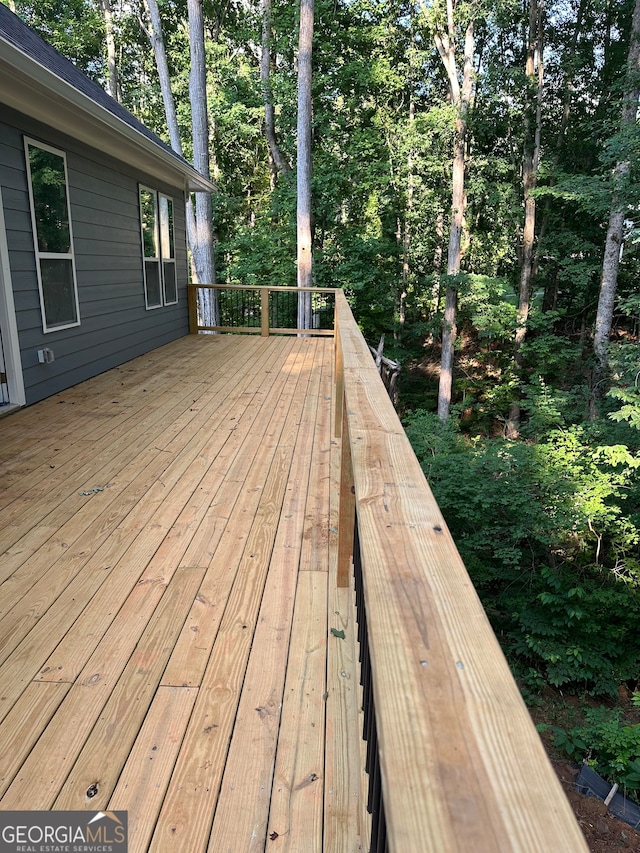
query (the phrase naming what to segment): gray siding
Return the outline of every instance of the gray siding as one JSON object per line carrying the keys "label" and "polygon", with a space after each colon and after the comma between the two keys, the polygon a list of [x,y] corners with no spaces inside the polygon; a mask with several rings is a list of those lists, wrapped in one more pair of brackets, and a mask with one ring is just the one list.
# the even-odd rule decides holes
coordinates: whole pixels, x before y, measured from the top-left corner
{"label": "gray siding", "polygon": [[[187,272],[184,197],[183,189],[161,184],[102,154],[13,111],[3,110],[0,125],[0,177],[27,403],[33,403],[188,333]],[[81,325],[76,327],[44,333],[42,328],[23,141],[25,135],[66,152]],[[139,182],[174,198],[178,305],[147,310],[145,304],[138,198]],[[54,349],[55,361],[45,366],[38,363],[37,350],[43,347]]]}

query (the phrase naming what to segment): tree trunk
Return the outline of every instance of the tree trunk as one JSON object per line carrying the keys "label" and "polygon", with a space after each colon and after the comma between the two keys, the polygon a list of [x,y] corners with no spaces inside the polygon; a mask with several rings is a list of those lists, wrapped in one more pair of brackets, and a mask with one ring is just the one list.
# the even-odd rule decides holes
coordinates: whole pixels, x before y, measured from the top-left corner
{"label": "tree trunk", "polygon": [[277,140],[275,125],[275,115],[270,78],[271,64],[271,0],[263,0],[262,7],[262,48],[260,64],[261,90],[265,107],[265,134],[272,161],[279,175],[290,171],[290,166],[286,159],[281,152]]}
{"label": "tree trunk", "polygon": [[441,280],[443,257],[443,251],[445,220],[444,210],[440,209],[438,212],[435,225],[436,243],[433,260],[433,265],[434,277],[431,292],[431,311],[435,314],[439,313],[441,296]]}
{"label": "tree trunk", "polygon": [[415,131],[415,101],[413,93],[413,85],[411,85],[409,100],[409,122],[410,142],[407,157],[407,180],[406,201],[404,221],[404,228],[402,234],[402,261],[401,286],[398,301],[398,320],[400,328],[403,329],[406,321],[406,301],[408,292],[411,269],[412,222],[414,205],[414,173],[413,150],[413,135]]}
{"label": "tree trunk", "polygon": [[[209,136],[206,79],[206,64],[203,7],[202,0],[188,0],[188,12],[191,68],[190,69],[189,88],[192,112],[193,154],[193,166],[206,178],[210,179]],[[192,251],[195,269],[195,279],[197,283],[215,284],[215,271],[213,245],[213,223],[211,199],[208,193],[195,193],[195,227]],[[199,304],[203,325],[218,325],[217,299],[215,291],[201,291]]]}
{"label": "tree trunk", "polygon": [[[415,116],[416,111],[415,102],[415,60],[413,47],[415,40],[413,9],[411,9],[410,18],[411,49],[408,54],[408,65],[407,82],[409,90],[408,139],[406,166],[407,173],[406,186],[406,201],[403,221],[399,216],[398,238],[402,248],[402,263],[400,287],[396,298],[398,323],[393,336],[397,341],[405,327],[406,319],[406,303],[409,290],[411,274],[415,182],[414,157]],[[387,142],[390,154],[389,159],[393,171],[393,156],[391,142],[387,133]]]}
{"label": "tree trunk", "polygon": [[[553,175],[559,164],[571,112],[571,105],[575,79],[577,72],[570,64],[570,70],[564,82],[564,89],[562,114],[556,137],[555,148],[549,169],[554,183]],[[543,206],[541,216],[536,217],[539,222],[537,243],[535,248],[532,266],[532,276],[536,277],[540,264],[541,252],[543,251],[551,207],[551,198],[546,197]],[[566,55],[573,59],[582,30],[586,8],[591,0],[580,0],[575,23],[571,39],[566,48]],[[543,303],[543,311],[548,310],[545,306],[546,299]],[[545,290],[549,287],[545,283]]]}
{"label": "tree trunk", "polygon": [[[603,397],[607,389],[608,357],[607,347],[611,330],[619,265],[623,241],[624,222],[627,206],[625,199],[625,186],[631,171],[631,161],[628,146],[623,146],[625,156],[617,162],[613,175],[613,194],[605,246],[599,297],[594,336],[595,365],[592,386],[592,417],[596,417],[596,402]],[[636,0],[633,14],[627,63],[625,92],[624,92],[620,127],[622,137],[635,124],[640,94],[639,74],[640,70],[640,0]]]}
{"label": "tree trunk", "polygon": [[[625,215],[625,207],[618,195],[614,200],[610,214],[606,238],[594,335],[594,343],[595,363],[592,382],[592,398],[591,415],[594,419],[597,415],[596,402],[604,396],[607,390],[608,356],[607,349],[611,330],[617,284],[619,264],[623,241],[623,234]],[[613,180],[617,182],[629,174],[630,163],[618,163]]]}
{"label": "tree trunk", "polygon": [[111,0],[100,0],[100,4],[103,14],[105,25],[105,36],[107,48],[107,59],[108,77],[107,81],[109,94],[117,101],[121,102],[121,94],[118,75],[116,57],[116,51],[114,33],[113,14],[111,4]]}
{"label": "tree trunk", "polygon": [[[297,287],[312,287],[311,202],[311,147],[312,125],[312,51],[314,16],[314,0],[301,0],[298,60],[298,105],[297,130]],[[298,328],[307,329],[311,327],[311,293],[300,293],[298,300]]]}
{"label": "tree trunk", "polygon": [[[447,275],[452,276],[459,274],[461,263],[461,245],[465,207],[464,181],[466,124],[459,118],[456,123],[452,177],[452,211],[448,250]],[[444,421],[449,418],[453,383],[454,351],[457,334],[457,286],[447,285],[445,293],[445,308],[443,324],[441,362],[438,398],[438,417]]]}
{"label": "tree trunk", "polygon": [[[462,237],[466,205],[465,184],[465,158],[467,135],[467,120],[473,87],[474,21],[468,23],[465,36],[463,77],[461,87],[455,54],[455,30],[453,16],[453,0],[447,0],[447,31],[436,29],[435,40],[438,51],[448,76],[451,102],[457,108],[452,171],[452,206],[447,266],[447,276],[455,276],[460,272],[462,252]],[[446,287],[445,310],[443,323],[441,365],[437,409],[439,418],[444,421],[449,418],[453,381],[454,352],[456,338],[457,286],[453,282]]]}
{"label": "tree trunk", "polygon": [[[171,148],[182,157],[183,151],[172,90],[163,34],[161,19],[158,6],[156,0],[145,0],[146,6],[151,24],[151,30],[144,28],[154,52],[160,84]],[[186,222],[190,256],[192,279],[195,283],[199,281],[195,258],[196,236],[196,216],[192,199],[189,195],[186,202]]]}
{"label": "tree trunk", "polygon": [[[161,18],[156,0],[145,0],[151,23],[151,30],[147,34],[154,52],[160,85],[171,146],[175,152],[182,156],[183,152],[178,125],[174,99],[172,91],[168,64],[164,42]],[[102,0],[108,3],[110,0]]]}
{"label": "tree trunk", "polygon": [[[519,299],[517,315],[517,325],[514,341],[514,362],[516,377],[520,378],[522,367],[522,346],[526,337],[527,323],[530,305],[530,295],[534,256],[534,246],[536,215],[536,204],[534,193],[536,187],[540,153],[542,100],[544,76],[543,61],[543,9],[544,0],[530,0],[529,13],[529,35],[526,64],[526,73],[529,91],[526,105],[524,129],[523,180],[525,211],[524,219]],[[519,435],[520,403],[517,397],[511,404],[506,431],[507,437],[514,439]],[[535,105],[534,133],[531,139],[531,100]]]}

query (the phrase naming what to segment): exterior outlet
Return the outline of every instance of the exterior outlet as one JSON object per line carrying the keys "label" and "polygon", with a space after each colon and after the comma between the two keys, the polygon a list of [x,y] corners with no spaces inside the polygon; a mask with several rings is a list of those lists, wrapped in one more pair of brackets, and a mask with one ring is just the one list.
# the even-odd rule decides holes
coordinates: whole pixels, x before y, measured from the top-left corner
{"label": "exterior outlet", "polygon": [[50,348],[44,348],[39,350],[38,351],[38,361],[43,364],[50,363],[55,360],[55,356],[54,351]]}

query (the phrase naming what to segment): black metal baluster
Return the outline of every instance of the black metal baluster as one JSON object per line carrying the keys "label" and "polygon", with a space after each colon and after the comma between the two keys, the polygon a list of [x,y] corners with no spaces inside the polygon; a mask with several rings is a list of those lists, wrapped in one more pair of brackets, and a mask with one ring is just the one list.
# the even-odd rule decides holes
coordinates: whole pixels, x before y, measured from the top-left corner
{"label": "black metal baluster", "polygon": [[373,680],[369,647],[363,584],[362,565],[358,525],[356,513],[353,556],[356,610],[356,615],[358,626],[359,657],[360,661],[360,680],[363,691],[363,738],[367,744],[365,768],[369,776],[369,784],[367,808],[372,817],[370,849],[371,853],[385,853],[387,846],[386,824],[382,791],[373,688]]}

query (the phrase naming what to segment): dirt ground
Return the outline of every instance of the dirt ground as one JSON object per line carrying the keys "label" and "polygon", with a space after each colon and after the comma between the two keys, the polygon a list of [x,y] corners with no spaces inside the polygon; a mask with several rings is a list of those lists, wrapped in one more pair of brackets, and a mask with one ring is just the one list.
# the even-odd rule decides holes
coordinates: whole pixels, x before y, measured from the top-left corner
{"label": "dirt ground", "polygon": [[579,771],[577,766],[567,762],[551,758],[551,761],[565,791],[585,837],[589,848],[593,853],[618,853],[622,850],[640,852],[640,833],[627,824],[611,816],[603,802],[593,797],[589,797],[575,792],[575,783]]}
{"label": "dirt ground", "polygon": [[[575,785],[579,772],[579,766],[568,759],[554,747],[552,732],[548,730],[541,733],[541,738],[551,762],[572,807],[591,853],[618,853],[622,850],[640,852],[640,833],[628,824],[610,815],[603,802],[596,798],[577,793]],[[562,695],[547,687],[539,705],[529,709],[535,724],[559,725],[568,729],[582,719],[581,712],[584,706],[601,707],[603,700],[582,696]],[[627,725],[640,724],[640,709],[633,707],[631,700],[631,691],[624,686],[619,689],[618,702],[607,702],[608,707],[617,707],[623,709]],[[561,853],[561,851],[549,851],[549,853]]]}

